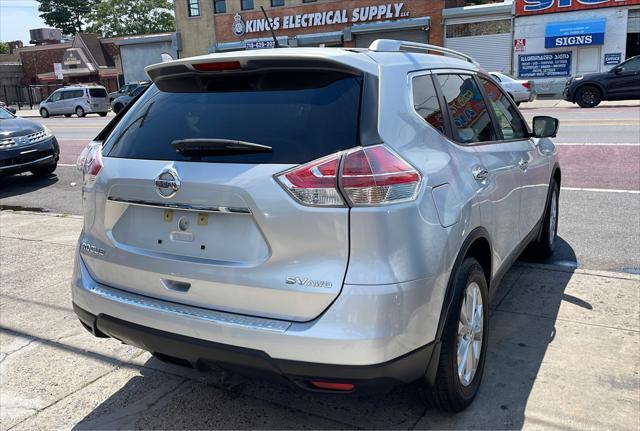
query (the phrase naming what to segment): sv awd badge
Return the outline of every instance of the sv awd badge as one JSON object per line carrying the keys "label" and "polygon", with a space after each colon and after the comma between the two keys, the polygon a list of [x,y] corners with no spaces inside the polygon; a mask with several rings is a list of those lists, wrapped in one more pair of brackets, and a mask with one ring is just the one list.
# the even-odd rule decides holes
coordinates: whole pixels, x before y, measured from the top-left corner
{"label": "sv awd badge", "polygon": [[293,285],[297,285],[305,287],[328,288],[332,288],[332,283],[328,281],[318,280],[312,280],[308,278],[296,277],[287,277],[286,284]]}

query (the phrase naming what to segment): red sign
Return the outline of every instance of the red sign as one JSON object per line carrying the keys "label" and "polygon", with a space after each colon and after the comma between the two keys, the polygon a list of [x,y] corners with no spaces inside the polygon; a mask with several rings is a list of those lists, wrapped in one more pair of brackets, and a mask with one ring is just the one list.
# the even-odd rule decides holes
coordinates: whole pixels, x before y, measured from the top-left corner
{"label": "red sign", "polygon": [[542,14],[567,12],[571,11],[613,7],[617,7],[633,5],[640,5],[640,0],[516,0],[516,16],[522,16]]}
{"label": "red sign", "polygon": [[514,48],[515,52],[524,52],[526,47],[526,39],[514,39]]}

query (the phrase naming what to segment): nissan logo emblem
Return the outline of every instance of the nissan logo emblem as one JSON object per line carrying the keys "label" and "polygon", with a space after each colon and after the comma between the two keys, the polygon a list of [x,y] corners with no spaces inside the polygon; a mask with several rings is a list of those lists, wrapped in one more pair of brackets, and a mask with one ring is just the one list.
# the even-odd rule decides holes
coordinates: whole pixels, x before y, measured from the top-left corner
{"label": "nissan logo emblem", "polygon": [[181,185],[180,180],[176,171],[172,168],[166,168],[156,177],[155,182],[156,190],[160,196],[167,199],[172,198],[176,194],[179,189]]}

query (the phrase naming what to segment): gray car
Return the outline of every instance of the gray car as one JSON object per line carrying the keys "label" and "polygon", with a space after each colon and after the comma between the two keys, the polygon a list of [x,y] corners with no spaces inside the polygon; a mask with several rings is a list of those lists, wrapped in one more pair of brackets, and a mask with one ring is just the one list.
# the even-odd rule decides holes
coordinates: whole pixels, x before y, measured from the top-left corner
{"label": "gray car", "polygon": [[[113,121],[84,151],[78,162],[83,174],[84,229],[79,239],[72,285],[73,308],[84,326],[97,337],[111,337],[149,351],[162,360],[206,370],[216,366],[230,371],[267,373],[311,391],[340,393],[382,388],[417,381],[430,402],[446,411],[460,411],[471,403],[480,385],[488,342],[490,300],[503,276],[527,245],[537,257],[549,257],[555,245],[561,175],[554,144],[547,138],[555,136],[559,122],[551,117],[535,117],[532,132],[511,99],[470,57],[435,46],[378,39],[368,49],[300,48],[221,53],[148,66],[153,84],[118,121]],[[431,50],[446,52],[449,56],[427,54]]]}
{"label": "gray car", "polygon": [[149,84],[145,83],[137,86],[134,90],[127,94],[122,95],[118,97],[111,102],[111,106],[114,113],[117,114],[129,104],[134,98],[138,96],[148,88]]}

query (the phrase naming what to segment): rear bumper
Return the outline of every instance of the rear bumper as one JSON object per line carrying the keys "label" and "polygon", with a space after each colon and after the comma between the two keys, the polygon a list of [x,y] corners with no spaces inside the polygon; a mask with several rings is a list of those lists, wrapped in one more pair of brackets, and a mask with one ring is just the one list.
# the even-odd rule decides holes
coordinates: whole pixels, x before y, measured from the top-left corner
{"label": "rear bumper", "polygon": [[56,138],[53,137],[38,144],[14,148],[7,150],[0,150],[0,174],[13,174],[28,171],[36,167],[48,165],[57,161],[59,157],[59,147]]}
{"label": "rear bumper", "polygon": [[[426,337],[437,326],[441,305],[417,301],[417,293],[431,296],[426,280],[383,286],[345,286],[343,292],[321,316],[310,322],[292,322],[246,316],[163,301],[103,285],[93,280],[77,252],[72,287],[74,307],[81,321],[97,336],[109,336],[179,362],[202,368],[212,363],[228,368],[240,367],[286,377],[302,386],[310,378],[358,381],[358,387],[407,383],[424,376],[430,362],[433,340]],[[432,316],[427,310],[439,310]],[[372,298],[371,292],[380,293]]]}
{"label": "rear bumper", "polygon": [[85,327],[95,335],[101,337],[107,336],[151,352],[161,359],[178,364],[191,366],[200,370],[207,370],[215,366],[227,370],[280,378],[288,380],[305,389],[316,390],[309,382],[313,380],[353,383],[357,390],[378,390],[413,381],[424,375],[432,355],[434,344],[430,344],[386,363],[362,366],[352,366],[295,361],[272,358],[264,351],[240,347],[189,337],[135,324],[104,314],[95,316],[73,303],[74,311]]}

